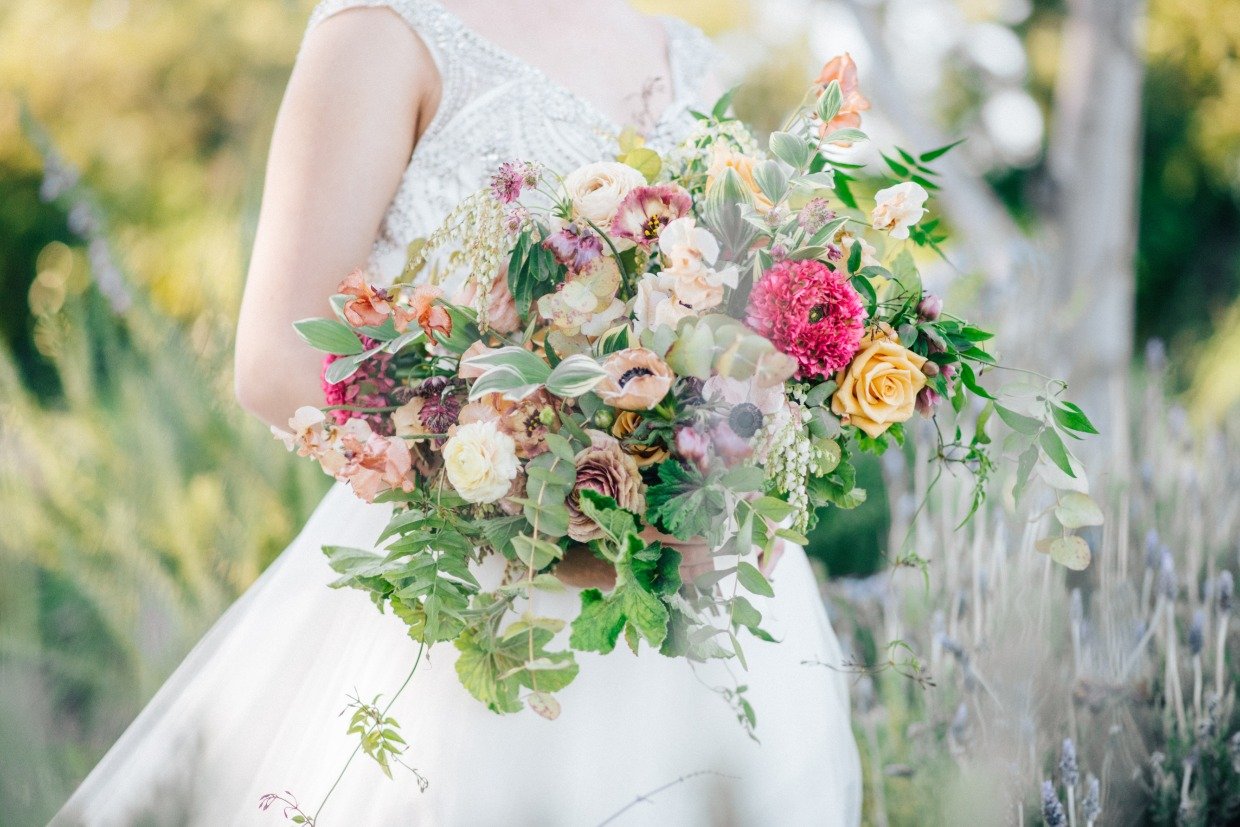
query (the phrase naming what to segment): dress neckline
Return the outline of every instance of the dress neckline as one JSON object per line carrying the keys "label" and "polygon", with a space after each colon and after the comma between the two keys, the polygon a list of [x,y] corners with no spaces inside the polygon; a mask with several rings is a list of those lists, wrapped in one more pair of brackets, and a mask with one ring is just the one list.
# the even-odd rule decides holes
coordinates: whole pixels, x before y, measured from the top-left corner
{"label": "dress neckline", "polygon": [[[573,90],[553,77],[548,72],[475,30],[439,0],[421,0],[439,14],[443,20],[477,48],[481,49],[535,79],[557,94],[572,101],[602,129],[616,135],[622,133],[626,127],[618,122],[596,102]],[[684,90],[682,86],[678,52],[679,48],[677,20],[666,15],[658,15],[653,18],[659,23],[664,35],[664,48],[670,95],[668,102],[649,125],[643,136],[647,138],[657,134],[660,128],[682,108]]]}

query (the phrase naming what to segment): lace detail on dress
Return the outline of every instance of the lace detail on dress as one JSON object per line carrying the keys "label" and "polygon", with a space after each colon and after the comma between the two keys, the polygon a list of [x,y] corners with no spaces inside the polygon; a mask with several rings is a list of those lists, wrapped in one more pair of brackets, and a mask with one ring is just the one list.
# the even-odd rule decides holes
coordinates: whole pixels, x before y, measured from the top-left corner
{"label": "lace detail on dress", "polygon": [[[501,162],[514,159],[532,160],[562,172],[616,153],[620,126],[612,122],[596,105],[563,87],[539,68],[519,58],[473,31],[436,0],[322,0],[312,13],[307,31],[332,15],[354,7],[387,7],[399,14],[426,45],[439,71],[443,88],[439,108],[414,151],[402,181],[383,220],[368,263],[371,278],[388,283],[402,271],[408,245],[416,238],[429,234],[461,199],[482,187]],[[688,109],[697,107],[702,79],[708,73],[713,53],[709,42],[700,31],[682,21],[665,17],[673,99],[646,137],[654,148],[666,150],[686,135],[694,123]]]}

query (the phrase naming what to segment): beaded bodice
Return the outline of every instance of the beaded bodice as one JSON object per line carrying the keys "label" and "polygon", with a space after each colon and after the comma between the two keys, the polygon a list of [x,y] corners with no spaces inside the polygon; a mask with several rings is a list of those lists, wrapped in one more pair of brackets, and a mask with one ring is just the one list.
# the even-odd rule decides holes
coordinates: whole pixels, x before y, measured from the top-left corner
{"label": "beaded bodice", "polygon": [[[367,266],[376,281],[389,281],[402,271],[408,245],[416,238],[430,234],[457,203],[483,186],[502,161],[519,159],[539,162],[564,175],[582,164],[614,156],[621,127],[588,101],[564,88],[541,70],[480,36],[435,0],[322,0],[312,14],[308,28],[347,8],[384,6],[398,13],[423,40],[437,66],[442,82],[441,103],[416,147],[393,200],[384,217]],[[699,90],[713,56],[709,42],[699,30],[673,18],[665,18],[671,72],[672,101],[645,138],[650,146],[663,151],[687,134],[694,122],[688,110],[700,105]]]}

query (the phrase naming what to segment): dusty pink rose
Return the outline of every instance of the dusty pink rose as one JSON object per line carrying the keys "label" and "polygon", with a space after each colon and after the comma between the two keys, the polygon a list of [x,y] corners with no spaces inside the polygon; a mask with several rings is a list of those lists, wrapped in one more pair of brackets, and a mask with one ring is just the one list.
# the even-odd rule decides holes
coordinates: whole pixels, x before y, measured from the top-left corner
{"label": "dusty pink rose", "polygon": [[[489,292],[484,316],[487,328],[503,334],[513,333],[521,328],[521,323],[513,297],[509,289],[507,279],[507,269],[505,266],[492,282]],[[478,284],[471,277],[453,298],[453,303],[460,306],[470,307],[479,311],[483,310],[478,301]]]}
{"label": "dusty pink rose", "polygon": [[604,533],[595,521],[583,514],[580,508],[581,491],[590,490],[613,499],[619,507],[639,515],[645,513],[645,500],[640,473],[634,458],[623,451],[617,439],[597,431],[589,431],[592,444],[578,453],[575,459],[576,481],[566,503],[570,515],[568,535],[579,543],[603,538]]}

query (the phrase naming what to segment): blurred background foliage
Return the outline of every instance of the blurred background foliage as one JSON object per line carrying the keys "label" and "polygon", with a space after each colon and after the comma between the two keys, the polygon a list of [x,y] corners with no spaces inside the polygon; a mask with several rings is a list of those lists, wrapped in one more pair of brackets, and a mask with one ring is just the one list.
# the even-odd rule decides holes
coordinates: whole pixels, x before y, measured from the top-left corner
{"label": "blurred background foliage", "polygon": [[[231,339],[258,203],[270,126],[312,2],[305,0],[60,0],[8,0],[0,6],[0,398],[0,556],[7,574],[0,581],[0,809],[7,824],[41,823],[108,746],[206,627],[289,541],[328,484],[305,463],[296,462],[231,403]],[[852,12],[882,8],[899,75],[941,132],[968,136],[968,159],[1022,228],[1038,231],[1053,184],[1046,161],[1066,5],[1056,0],[639,0],[646,10],[683,15],[716,36],[727,57],[726,80],[748,83],[737,104],[742,115],[767,128],[798,98],[806,80],[833,51],[868,52]],[[1173,357],[1167,382],[1200,423],[1218,421],[1240,396],[1240,20],[1230,0],[1150,0],[1142,37],[1147,74],[1143,101],[1134,341],[1165,340]],[[867,507],[823,522],[811,551],[832,575],[866,575],[884,567],[890,516],[878,463],[861,469],[873,493]],[[870,119],[878,136],[900,138],[881,111]]]}

